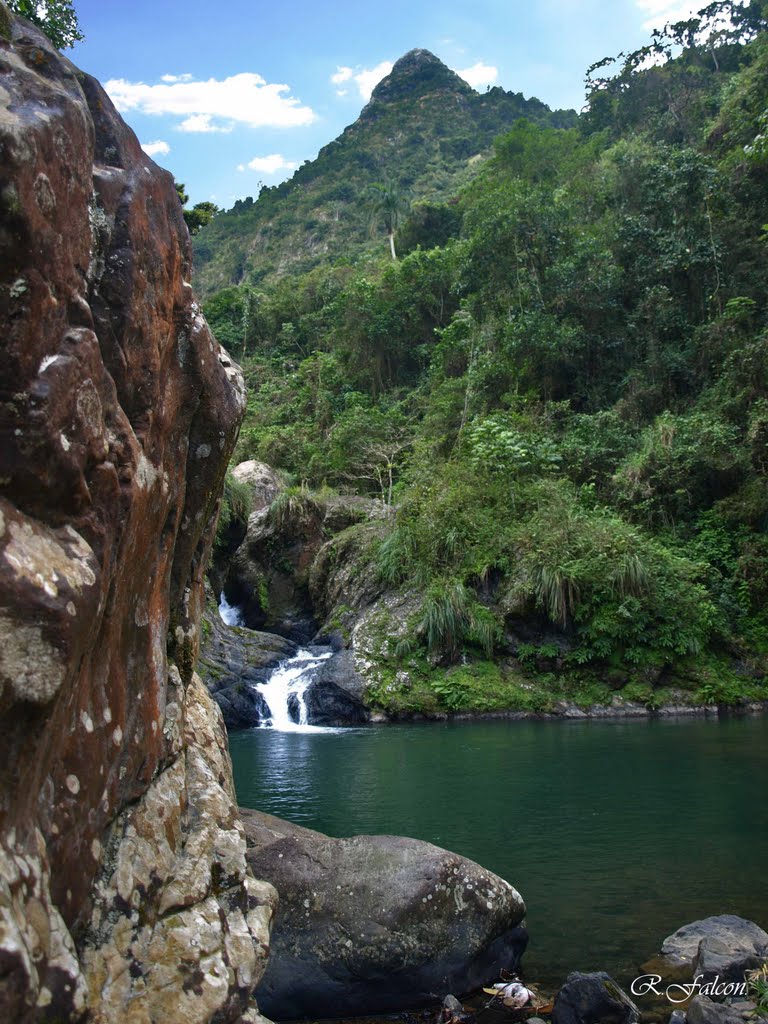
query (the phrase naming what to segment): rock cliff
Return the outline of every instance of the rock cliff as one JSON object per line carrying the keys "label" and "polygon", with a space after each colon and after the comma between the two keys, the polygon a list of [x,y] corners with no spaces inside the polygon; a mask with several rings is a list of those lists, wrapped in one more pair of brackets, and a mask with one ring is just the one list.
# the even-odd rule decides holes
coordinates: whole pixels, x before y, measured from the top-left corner
{"label": "rock cliff", "polygon": [[172,179],[146,156],[98,83],[57,53],[43,36],[0,4],[0,433],[0,816],[0,1019],[10,1021],[89,1021],[131,1024],[253,1020],[250,995],[263,970],[275,892],[249,872],[220,716],[193,672],[206,566],[224,473],[244,408],[243,378],[211,335],[191,292],[189,241]]}

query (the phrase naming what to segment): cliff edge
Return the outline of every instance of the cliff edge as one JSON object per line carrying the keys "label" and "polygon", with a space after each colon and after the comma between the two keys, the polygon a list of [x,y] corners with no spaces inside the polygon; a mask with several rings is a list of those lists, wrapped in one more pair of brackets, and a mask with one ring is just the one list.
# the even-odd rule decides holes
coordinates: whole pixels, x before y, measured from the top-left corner
{"label": "cliff edge", "polygon": [[172,178],[146,156],[99,84],[54,50],[44,35],[0,5],[0,621],[0,1019],[17,1022],[83,1020],[127,1024],[254,1020],[251,994],[264,969],[275,896],[248,869],[221,718],[194,673],[205,568],[215,524],[222,481],[245,406],[241,372],[215,342],[192,294],[189,240]]}

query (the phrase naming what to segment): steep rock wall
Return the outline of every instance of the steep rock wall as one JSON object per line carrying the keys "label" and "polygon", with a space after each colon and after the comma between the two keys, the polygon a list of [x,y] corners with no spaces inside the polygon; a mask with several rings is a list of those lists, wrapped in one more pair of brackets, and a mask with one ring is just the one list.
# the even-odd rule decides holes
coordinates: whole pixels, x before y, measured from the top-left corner
{"label": "steep rock wall", "polygon": [[203,595],[202,574],[209,551],[222,480],[245,406],[242,376],[212,337],[191,292],[189,241],[172,178],[146,156],[98,83],[57,53],[43,36],[0,4],[0,667],[0,1020],[16,1021],[229,1022],[251,1013],[250,994],[263,969],[275,893],[248,873],[220,717],[193,673]]}

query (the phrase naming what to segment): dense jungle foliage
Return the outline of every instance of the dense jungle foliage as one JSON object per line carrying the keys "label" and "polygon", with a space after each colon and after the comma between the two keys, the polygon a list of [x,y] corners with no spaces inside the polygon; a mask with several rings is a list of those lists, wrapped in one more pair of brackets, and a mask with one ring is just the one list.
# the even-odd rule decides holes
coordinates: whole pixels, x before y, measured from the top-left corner
{"label": "dense jungle foliage", "polygon": [[[620,58],[613,76],[597,65],[587,108],[573,128],[520,120],[500,138],[478,174],[445,202],[415,201],[397,237],[400,259],[392,261],[381,229],[378,260],[350,258],[279,279],[267,289],[253,283],[225,289],[209,299],[204,309],[219,339],[244,363],[252,394],[236,457],[261,459],[292,474],[296,485],[371,493],[396,507],[384,534],[370,541],[369,564],[391,587],[417,587],[424,597],[414,641],[445,662],[494,657],[512,622],[536,619],[545,625],[515,652],[532,671],[653,672],[667,667],[684,676],[693,662],[722,668],[708,692],[715,701],[763,676],[768,643],[768,339],[766,277],[768,243],[768,3],[713,4],[698,18],[656,34],[650,48]],[[648,57],[673,57],[654,67]]]}

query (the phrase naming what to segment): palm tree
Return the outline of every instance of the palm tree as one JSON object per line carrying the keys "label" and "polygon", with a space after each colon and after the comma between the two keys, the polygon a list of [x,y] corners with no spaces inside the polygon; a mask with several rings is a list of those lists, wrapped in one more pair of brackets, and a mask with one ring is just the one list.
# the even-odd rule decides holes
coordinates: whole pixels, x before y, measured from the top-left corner
{"label": "palm tree", "polygon": [[389,177],[385,182],[372,184],[370,188],[370,221],[372,234],[379,225],[383,223],[389,240],[392,259],[397,260],[394,237],[396,231],[402,218],[408,214],[410,208],[410,204],[397,182]]}

